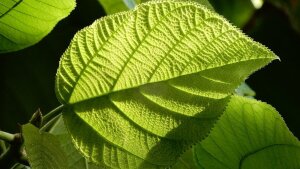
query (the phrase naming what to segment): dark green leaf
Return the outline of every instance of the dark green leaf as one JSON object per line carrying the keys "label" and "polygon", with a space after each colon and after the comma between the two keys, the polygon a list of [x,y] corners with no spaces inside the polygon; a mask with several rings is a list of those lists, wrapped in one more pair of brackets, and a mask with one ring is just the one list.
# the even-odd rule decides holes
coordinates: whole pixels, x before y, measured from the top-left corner
{"label": "dark green leaf", "polygon": [[202,169],[280,169],[295,169],[300,167],[300,143],[296,137],[290,132],[282,118],[274,108],[262,102],[238,96],[233,96],[226,110],[208,137],[194,148],[194,154],[199,168]]}
{"label": "dark green leaf", "polygon": [[60,145],[60,143],[58,139],[53,135],[45,132],[40,132],[38,128],[37,128],[31,124],[27,124],[22,126],[22,134],[24,139],[25,149],[32,169],[66,169],[68,165],[68,161],[64,151],[63,150]]}

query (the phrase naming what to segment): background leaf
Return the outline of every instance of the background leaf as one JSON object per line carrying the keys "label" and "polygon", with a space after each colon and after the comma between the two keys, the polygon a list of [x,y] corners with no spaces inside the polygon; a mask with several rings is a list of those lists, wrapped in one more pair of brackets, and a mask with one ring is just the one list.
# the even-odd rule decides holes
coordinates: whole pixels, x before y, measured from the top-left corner
{"label": "background leaf", "polygon": [[77,148],[91,161],[116,168],[151,168],[159,166],[168,166],[174,164],[181,153],[189,146],[205,137],[226,105],[228,97],[234,90],[248,75],[276,58],[273,53],[261,45],[254,42],[228,23],[225,19],[201,6],[190,2],[150,2],[140,6],[133,11],[107,17],[97,21],[92,25],[77,33],[61,60],[56,81],[56,92],[59,100],[67,106],[63,114],[67,127]]}
{"label": "background leaf", "polygon": [[32,169],[54,169],[52,168],[61,169],[66,169],[68,165],[68,162],[66,156],[64,152],[60,146],[60,142],[58,140],[54,135],[44,132],[40,132],[38,128],[37,128],[31,124],[27,124],[22,126],[22,133],[24,140],[24,142],[26,153],[28,157],[30,165]]}
{"label": "background leaf", "polygon": [[58,21],[64,18],[74,9],[75,5],[75,0],[63,0],[65,1],[57,0],[2,0],[0,4],[0,53],[7,52],[19,50],[29,46],[33,45],[38,42],[51,31]]}
{"label": "background leaf", "polygon": [[[107,15],[112,14],[119,12],[130,10],[134,8],[135,6],[140,4],[143,3],[151,1],[152,0],[98,0],[106,12]],[[191,0],[193,1],[201,4],[206,6],[208,8],[213,10],[213,8],[209,2],[208,0]],[[185,0],[180,0],[183,1],[187,1]]]}
{"label": "background leaf", "polygon": [[222,15],[235,25],[241,28],[247,23],[254,13],[255,12],[255,8],[252,3],[251,0],[222,0],[224,1],[216,0],[209,0],[209,1],[217,12]]}
{"label": "background leaf", "polygon": [[291,23],[295,29],[296,30],[300,33],[300,1],[298,0],[267,0],[270,2],[281,9],[282,9],[289,15]]}
{"label": "background leaf", "polygon": [[134,1],[132,0],[98,0],[100,4],[101,4],[104,9],[107,15],[108,14],[112,14],[123,11],[127,11],[129,8],[130,7],[126,5],[125,1]]}
{"label": "background leaf", "polygon": [[264,103],[251,99],[238,96],[233,96],[226,110],[208,137],[194,148],[195,157],[199,168],[212,169],[222,169],[226,168],[231,169],[251,169],[255,168],[260,169],[292,169],[300,167],[300,143],[296,137],[290,132],[282,118],[274,108]]}

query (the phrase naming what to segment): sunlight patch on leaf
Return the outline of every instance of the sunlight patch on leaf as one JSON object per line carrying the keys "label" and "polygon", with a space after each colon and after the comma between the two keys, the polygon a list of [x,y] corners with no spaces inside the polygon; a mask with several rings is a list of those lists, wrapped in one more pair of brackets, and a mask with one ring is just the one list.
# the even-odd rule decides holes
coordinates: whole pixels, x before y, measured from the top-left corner
{"label": "sunlight patch on leaf", "polygon": [[214,124],[225,108],[229,98],[239,84],[245,80],[250,74],[277,58],[275,54],[259,43],[255,42],[229,23],[222,17],[203,6],[193,2],[167,1],[152,1],[140,5],[131,11],[116,14],[97,20],[90,26],[78,32],[65,52],[61,60],[56,79],[56,93],[58,98],[65,106],[63,117],[67,128],[77,149],[88,159],[93,162],[114,168],[163,168],[174,164],[180,156],[187,148],[206,137]]}

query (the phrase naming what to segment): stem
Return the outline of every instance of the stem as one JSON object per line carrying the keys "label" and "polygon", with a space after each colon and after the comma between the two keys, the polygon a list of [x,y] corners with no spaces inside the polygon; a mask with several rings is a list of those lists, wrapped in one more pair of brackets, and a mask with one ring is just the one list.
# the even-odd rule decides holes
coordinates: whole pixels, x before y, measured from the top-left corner
{"label": "stem", "polygon": [[58,120],[61,115],[62,114],[57,114],[57,115],[48,121],[47,123],[43,124],[43,125],[40,129],[40,131],[46,131],[52,127],[54,123]]}
{"label": "stem", "polygon": [[6,146],[4,141],[2,140],[0,140],[0,147],[2,152],[1,153],[5,152],[6,150]]}
{"label": "stem", "polygon": [[19,162],[25,165],[29,165],[27,159],[26,155],[23,153],[21,148],[22,146],[22,137],[20,133],[12,134],[10,134],[8,133],[9,136],[13,135],[13,139],[9,141],[10,145],[8,149],[0,156],[0,166],[4,168],[10,168],[17,162]]}
{"label": "stem", "polygon": [[9,133],[2,131],[0,131],[0,139],[7,142],[12,142],[14,140],[15,136],[14,134]]}
{"label": "stem", "polygon": [[43,126],[49,122],[54,118],[58,116],[63,108],[64,106],[65,105],[61,105],[59,106],[48,113],[43,117],[43,121],[42,126]]}

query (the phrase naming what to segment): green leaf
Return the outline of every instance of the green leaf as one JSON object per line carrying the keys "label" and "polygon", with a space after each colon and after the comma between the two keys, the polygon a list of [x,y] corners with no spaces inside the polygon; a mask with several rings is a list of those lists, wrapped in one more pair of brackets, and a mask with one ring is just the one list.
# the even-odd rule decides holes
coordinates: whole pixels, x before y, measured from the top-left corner
{"label": "green leaf", "polygon": [[64,18],[74,9],[75,5],[75,0],[10,0],[1,0],[0,7],[0,53],[9,52],[19,50],[35,44],[48,34],[59,21]]}
{"label": "green leaf", "polygon": [[[133,9],[136,5],[150,1],[152,0],[98,0],[108,15],[109,14],[113,14],[119,12],[125,11]],[[206,6],[208,8],[212,10],[213,10],[213,8],[210,4],[208,0],[191,0],[193,1],[201,4]],[[186,0],[180,0],[183,1],[188,1]]]}
{"label": "green leaf", "polygon": [[170,167],[173,169],[196,169],[197,167],[195,160],[194,162],[194,157],[192,149],[189,149],[189,150],[184,153],[183,153],[174,166]]}
{"label": "green leaf", "polygon": [[61,145],[62,148],[66,155],[68,162],[68,168],[71,169],[94,169],[98,168],[98,169],[103,168],[105,167],[97,166],[89,162],[80,154],[78,150],[76,150],[71,140],[71,138],[66,129],[63,121],[62,118],[59,118],[59,119],[53,127],[51,128],[50,133],[56,136],[59,141],[60,141]]}
{"label": "green leaf", "polygon": [[235,93],[238,95],[247,97],[252,98],[256,95],[255,91],[250,88],[249,85],[247,85],[244,81],[236,90],[235,88]]}
{"label": "green leaf", "polygon": [[125,4],[124,0],[98,0],[99,2],[102,6],[107,14],[112,14],[123,11],[126,11],[130,8]]}
{"label": "green leaf", "polygon": [[[213,6],[210,4],[209,0],[179,0],[182,1],[192,1],[200,4],[205,6],[209,9],[214,10]],[[143,3],[151,1],[152,0],[136,0],[137,2],[137,4]],[[164,0],[167,1],[169,0]]]}
{"label": "green leaf", "polygon": [[204,138],[223,111],[230,95],[234,90],[249,74],[277,58],[274,54],[266,48],[253,41],[227,22],[224,18],[202,6],[192,2],[173,2],[153,1],[139,5],[135,10],[106,17],[96,21],[90,26],[77,33],[61,59],[56,80],[56,94],[61,103],[66,104],[63,116],[67,127],[77,148],[91,161],[114,168],[153,168],[159,166],[168,166],[174,164],[183,151],[192,144]]}
{"label": "green leaf", "polygon": [[66,169],[68,165],[68,162],[65,154],[60,146],[60,143],[54,135],[44,132],[40,132],[38,128],[37,128],[31,124],[27,124],[22,126],[22,134],[24,139],[25,149],[32,169]]}
{"label": "green leaf", "polygon": [[231,100],[226,110],[208,137],[194,148],[194,154],[200,169],[254,169],[294,169],[300,167],[300,143],[296,137],[290,132],[282,118],[274,108],[267,104],[251,99],[245,98],[238,96],[234,96]]}
{"label": "green leaf", "polygon": [[210,0],[210,2],[216,11],[224,16],[231,22],[237,26],[241,28],[247,23],[254,13],[255,12],[255,8],[251,2],[251,0],[225,0],[227,1],[221,0]]}

